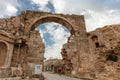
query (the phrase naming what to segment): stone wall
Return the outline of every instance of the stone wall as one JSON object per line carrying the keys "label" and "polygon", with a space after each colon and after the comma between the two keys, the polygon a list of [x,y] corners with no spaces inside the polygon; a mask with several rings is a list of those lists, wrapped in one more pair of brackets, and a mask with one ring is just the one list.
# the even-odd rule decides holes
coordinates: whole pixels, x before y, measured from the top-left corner
{"label": "stone wall", "polygon": [[62,60],[60,59],[50,59],[45,61],[44,62],[44,71],[50,71],[54,73],[58,73],[58,68],[61,67],[61,71],[63,71],[63,69]]}
{"label": "stone wall", "polygon": [[[120,53],[119,53],[120,51],[120,25],[109,25],[102,28],[97,29],[94,31],[86,33],[88,35],[83,38],[84,41],[77,41],[77,43],[76,44],[76,39],[79,40],[81,38],[74,38],[78,36],[76,34],[69,37],[67,43],[63,45],[63,49],[62,49],[61,53],[63,57],[63,64],[66,69],[66,73],[67,75],[86,79],[103,80],[118,80],[120,79],[119,77],[120,75],[119,75],[120,55],[119,57]],[[76,53],[80,50],[77,48],[82,48],[79,53]],[[82,51],[86,48],[86,49],[87,52]],[[86,46],[85,44],[83,45],[80,43],[86,43]],[[87,49],[88,48],[90,49]],[[86,54],[87,53],[89,54]]]}
{"label": "stone wall", "polygon": [[96,29],[96,30],[89,33],[88,32],[89,38],[90,47],[91,55],[92,63],[91,65],[93,66],[93,70],[92,74],[94,74],[94,77],[98,79],[99,80],[99,79],[104,80],[118,80],[120,79],[119,70],[120,55],[119,51],[120,53],[119,45],[120,47],[119,35],[120,37],[120,25],[111,25],[98,29]]}
{"label": "stone wall", "polygon": [[[59,23],[63,25],[70,31],[71,35],[72,36],[77,35],[74,37],[74,42],[72,42],[76,47],[80,45],[76,44],[82,40],[86,39],[86,30],[85,26],[84,17],[83,15],[71,15],[57,14],[53,14],[45,12],[29,11],[24,11],[18,16],[14,16],[10,18],[6,19],[0,19],[0,41],[5,41],[3,42],[8,43],[8,46],[10,46],[7,51],[8,52],[6,56],[5,66],[1,67],[0,68],[4,68],[5,70],[6,71],[11,72],[6,77],[11,76],[22,76],[24,77],[31,76],[35,73],[34,68],[35,70],[35,65],[39,64],[43,64],[44,56],[44,45],[40,36],[40,33],[37,31],[35,31],[35,28],[39,26],[40,24],[48,22],[54,22]],[[84,49],[80,48],[76,48],[75,53],[76,54],[78,55],[80,50],[85,51],[85,46]],[[68,50],[71,51],[72,47],[68,47],[67,51]],[[72,56],[70,57],[72,58],[67,57],[70,58],[67,60],[73,59]],[[74,55],[73,51],[72,50],[71,55],[73,55]],[[68,42],[68,45],[72,45],[71,43],[69,44]],[[0,76],[0,77],[4,77],[6,76]],[[84,43],[80,44],[83,45],[84,45]],[[4,71],[0,73],[2,74]],[[68,56],[70,55],[68,54],[67,54]],[[75,63],[74,66],[76,65]],[[4,53],[4,50],[3,51]],[[12,51],[9,51],[10,50]],[[8,70],[9,69],[11,70]]]}
{"label": "stone wall", "polygon": [[66,75],[80,78],[83,77],[89,77],[85,74],[89,74],[88,73],[92,67],[90,66],[91,62],[90,58],[91,54],[88,53],[90,53],[89,48],[90,47],[86,45],[89,45],[88,40],[87,34],[83,36],[79,35],[78,31],[77,33],[76,31],[75,35],[71,35],[68,39],[68,41],[65,45],[64,43],[61,53],[63,58],[63,64],[65,68],[66,72]]}
{"label": "stone wall", "polygon": [[[23,19],[24,17],[19,16],[17,17],[12,17],[8,19],[0,19],[0,42],[3,42],[7,44],[7,50],[5,50],[4,46],[0,45],[3,47],[1,48],[0,49],[4,48],[3,51],[0,53],[3,55],[0,56],[2,57],[1,60],[1,65],[0,69],[4,68],[4,71],[2,70],[1,70],[0,75],[1,75],[0,77],[17,76],[29,76],[35,73],[34,70],[36,64],[43,64],[44,56],[43,57],[44,53],[44,45],[40,36],[40,33],[38,31],[34,31],[30,32],[32,34],[28,36],[28,35],[26,36],[24,31],[25,27],[24,26],[25,24]],[[18,67],[22,68],[21,71],[22,69],[22,74],[17,74],[14,72],[18,69],[19,71]],[[4,56],[3,54],[6,54],[4,53],[3,52],[6,51],[7,51],[7,54]],[[4,62],[2,59],[3,58],[5,57]],[[11,73],[15,73],[16,74],[11,74]],[[5,72],[5,74],[4,75],[3,73]],[[6,74],[6,73],[8,73],[10,74]],[[8,69],[9,67],[9,71]]]}

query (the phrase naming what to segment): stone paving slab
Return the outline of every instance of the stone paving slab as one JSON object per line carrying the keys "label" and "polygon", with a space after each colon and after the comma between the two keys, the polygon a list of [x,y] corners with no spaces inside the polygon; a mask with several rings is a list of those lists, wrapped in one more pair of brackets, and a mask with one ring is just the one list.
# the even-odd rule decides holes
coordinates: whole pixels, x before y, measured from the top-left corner
{"label": "stone paving slab", "polygon": [[82,80],[80,79],[74,78],[62,75],[54,74],[46,72],[43,72],[43,74],[46,79],[47,80]]}

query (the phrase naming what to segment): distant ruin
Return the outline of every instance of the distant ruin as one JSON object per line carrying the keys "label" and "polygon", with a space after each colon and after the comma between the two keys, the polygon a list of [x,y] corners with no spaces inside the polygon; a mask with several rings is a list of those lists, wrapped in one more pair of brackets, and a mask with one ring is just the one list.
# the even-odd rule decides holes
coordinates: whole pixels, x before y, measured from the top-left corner
{"label": "distant ruin", "polygon": [[[58,69],[59,67],[63,68],[62,61],[61,59],[51,59],[44,61],[44,70],[45,72],[48,71],[55,73],[58,73]],[[62,70],[62,72],[63,72],[63,71]]]}
{"label": "distant ruin", "polygon": [[29,11],[25,11],[20,14],[20,15],[5,19],[0,19],[0,77],[7,77],[20,76],[29,77],[35,74],[35,66],[38,65],[42,65],[44,64],[43,59],[44,61],[44,50],[45,48],[39,33],[39,32],[34,29],[39,25],[46,22],[55,22],[63,25],[70,31],[71,35],[68,39],[67,43],[63,45],[61,52],[63,58],[62,63],[66,71],[65,75],[66,74],[70,74],[68,75],[71,76],[81,78],[85,78],[97,80],[111,80],[109,79],[115,80],[119,80],[120,78],[120,73],[119,75],[120,69],[120,25],[112,25],[106,26],[103,28],[90,32],[86,32],[84,17],[83,15],[71,15],[57,14],[53,14],[45,12]]}

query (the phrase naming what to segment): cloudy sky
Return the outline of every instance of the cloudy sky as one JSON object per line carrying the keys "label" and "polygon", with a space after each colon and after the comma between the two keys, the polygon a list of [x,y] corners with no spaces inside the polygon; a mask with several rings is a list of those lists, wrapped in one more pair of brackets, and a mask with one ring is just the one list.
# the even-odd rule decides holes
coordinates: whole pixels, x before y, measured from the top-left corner
{"label": "cloudy sky", "polygon": [[[97,29],[95,28],[106,26],[104,25],[115,24],[119,24],[120,22],[120,0],[0,0],[0,18],[4,18],[14,16],[19,15],[21,11],[26,10],[31,10],[42,11],[54,13],[72,14],[83,15],[85,15],[85,18],[87,31],[91,31]],[[62,44],[63,44],[67,41],[67,37],[71,36],[70,35],[69,31],[62,26],[62,25],[54,23],[46,23],[41,25],[36,29],[39,29],[44,42],[46,47],[45,57],[48,58],[52,57],[55,58],[55,57],[60,58],[60,49],[62,48]]]}

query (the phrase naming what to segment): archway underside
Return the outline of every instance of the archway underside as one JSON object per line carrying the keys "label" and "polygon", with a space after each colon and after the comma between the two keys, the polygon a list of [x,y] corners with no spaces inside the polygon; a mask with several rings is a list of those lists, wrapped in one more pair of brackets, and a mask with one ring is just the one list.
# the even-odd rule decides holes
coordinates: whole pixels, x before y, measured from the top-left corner
{"label": "archway underside", "polygon": [[30,32],[31,31],[35,30],[35,28],[41,24],[48,22],[55,22],[60,24],[64,26],[69,30],[71,34],[75,34],[74,33],[73,25],[71,24],[69,24],[71,23],[66,20],[62,18],[57,17],[53,17],[49,16],[51,17],[44,17],[37,20],[32,24]]}

